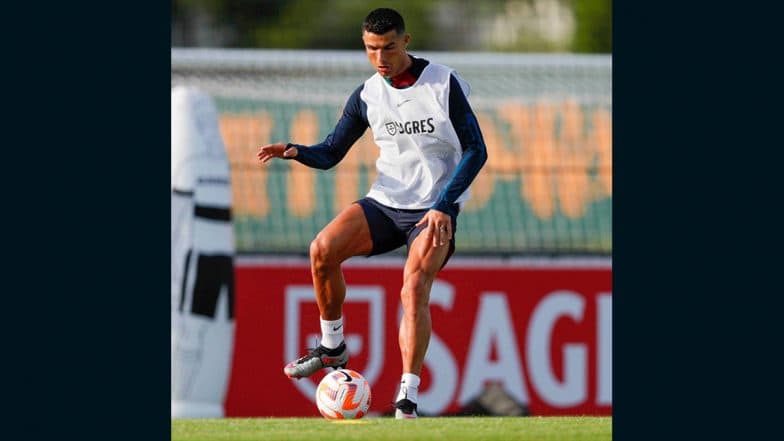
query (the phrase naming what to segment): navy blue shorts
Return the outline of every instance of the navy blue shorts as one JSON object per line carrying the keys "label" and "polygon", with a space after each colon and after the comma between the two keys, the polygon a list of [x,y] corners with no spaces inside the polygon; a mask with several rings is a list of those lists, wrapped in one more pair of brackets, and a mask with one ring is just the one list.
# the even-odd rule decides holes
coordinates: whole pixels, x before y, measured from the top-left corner
{"label": "navy blue shorts", "polygon": [[[356,201],[362,208],[368,223],[373,246],[372,252],[368,256],[382,254],[397,249],[405,244],[409,250],[415,238],[424,230],[426,226],[415,227],[416,223],[422,219],[429,209],[400,209],[388,207],[368,197]],[[455,250],[456,215],[459,214],[459,205],[455,204],[455,215],[450,215],[452,228],[452,238],[449,244],[449,251],[444,262],[444,266]]]}

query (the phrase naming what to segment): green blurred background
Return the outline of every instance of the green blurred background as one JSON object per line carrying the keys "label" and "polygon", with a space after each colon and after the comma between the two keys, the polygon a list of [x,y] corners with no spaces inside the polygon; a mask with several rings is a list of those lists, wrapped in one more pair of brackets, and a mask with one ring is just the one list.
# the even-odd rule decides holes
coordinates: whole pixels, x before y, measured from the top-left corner
{"label": "green blurred background", "polygon": [[199,88],[212,96],[220,114],[219,122],[231,166],[233,194],[233,215],[237,248],[240,253],[304,254],[318,231],[352,201],[363,197],[374,177],[376,149],[368,132],[336,168],[317,172],[292,161],[276,161],[262,168],[254,161],[259,145],[285,140],[309,145],[323,140],[332,129],[348,95],[373,72],[364,55],[360,31],[362,19],[375,7],[393,7],[402,14],[412,38],[408,51],[454,68],[471,84],[470,102],[479,120],[488,149],[488,162],[471,187],[472,197],[460,215],[457,236],[462,255],[609,255],[612,250],[612,162],[611,3],[607,0],[489,0],[473,2],[449,0],[358,1],[354,0],[174,0],[172,4],[172,84]]}
{"label": "green blurred background", "polygon": [[425,51],[561,52],[580,53],[611,53],[611,2],[607,0],[487,0],[472,2],[453,0],[399,0],[395,1],[321,0],[172,0],[172,47],[207,47],[305,49],[361,49],[360,31],[361,19],[375,7],[391,7],[399,11],[406,20],[407,31],[412,34],[411,49]]}

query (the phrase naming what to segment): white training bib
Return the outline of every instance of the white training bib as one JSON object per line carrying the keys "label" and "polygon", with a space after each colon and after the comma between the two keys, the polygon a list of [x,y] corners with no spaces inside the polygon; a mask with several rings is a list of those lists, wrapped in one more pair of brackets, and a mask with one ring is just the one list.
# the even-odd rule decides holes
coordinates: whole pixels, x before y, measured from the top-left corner
{"label": "white training bib", "polygon": [[[380,155],[376,163],[378,175],[367,196],[387,206],[404,209],[426,209],[432,207],[451,178],[462,156],[462,150],[460,142],[449,118],[449,93],[451,68],[430,62],[424,69],[417,81],[410,88],[396,89],[390,85],[377,73],[366,81],[359,97],[367,104],[367,118],[376,143],[380,148]],[[455,202],[463,202],[470,197],[467,189]],[[455,74],[467,97],[469,87]]]}

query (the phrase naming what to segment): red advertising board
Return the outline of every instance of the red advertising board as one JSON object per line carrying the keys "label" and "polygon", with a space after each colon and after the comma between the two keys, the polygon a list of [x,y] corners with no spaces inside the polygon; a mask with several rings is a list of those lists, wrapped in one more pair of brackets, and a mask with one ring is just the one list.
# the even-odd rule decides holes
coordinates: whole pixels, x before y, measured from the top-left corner
{"label": "red advertising board", "polygon": [[[438,415],[457,412],[481,393],[486,384],[497,383],[533,415],[610,415],[612,411],[611,265],[609,260],[589,263],[550,261],[520,263],[454,260],[439,273],[430,295],[433,330],[419,389],[419,407],[421,414]],[[319,342],[319,319],[307,260],[283,261],[247,259],[238,261],[236,268],[236,327],[232,370],[225,406],[226,416],[319,416],[314,401],[315,389],[323,373],[297,381],[287,379],[281,368]],[[390,412],[402,371],[397,337],[400,313],[399,291],[402,285],[402,262],[375,265],[344,265],[347,294],[344,310],[345,335],[350,352],[349,368],[362,372],[372,387],[371,414]]]}

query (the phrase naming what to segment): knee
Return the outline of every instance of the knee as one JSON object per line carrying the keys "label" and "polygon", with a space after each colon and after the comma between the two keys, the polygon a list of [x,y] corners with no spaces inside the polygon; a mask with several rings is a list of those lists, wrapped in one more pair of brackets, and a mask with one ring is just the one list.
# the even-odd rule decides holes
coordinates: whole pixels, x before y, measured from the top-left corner
{"label": "knee", "polygon": [[427,275],[422,272],[417,272],[407,277],[401,290],[401,299],[405,314],[417,314],[427,310],[429,301],[429,285]]}
{"label": "knee", "polygon": [[312,269],[315,274],[319,274],[325,271],[329,268],[341,264],[336,258],[335,252],[330,240],[322,234],[320,234],[311,242],[309,251]]}
{"label": "knee", "polygon": [[416,323],[423,320],[428,321],[430,316],[429,306],[427,301],[415,300],[409,302],[403,301],[402,315],[402,319],[410,323]]}
{"label": "knee", "polygon": [[402,295],[406,297],[412,297],[410,298],[420,297],[423,292],[425,287],[424,279],[425,278],[418,274],[414,274],[406,278],[406,279],[402,288]]}

